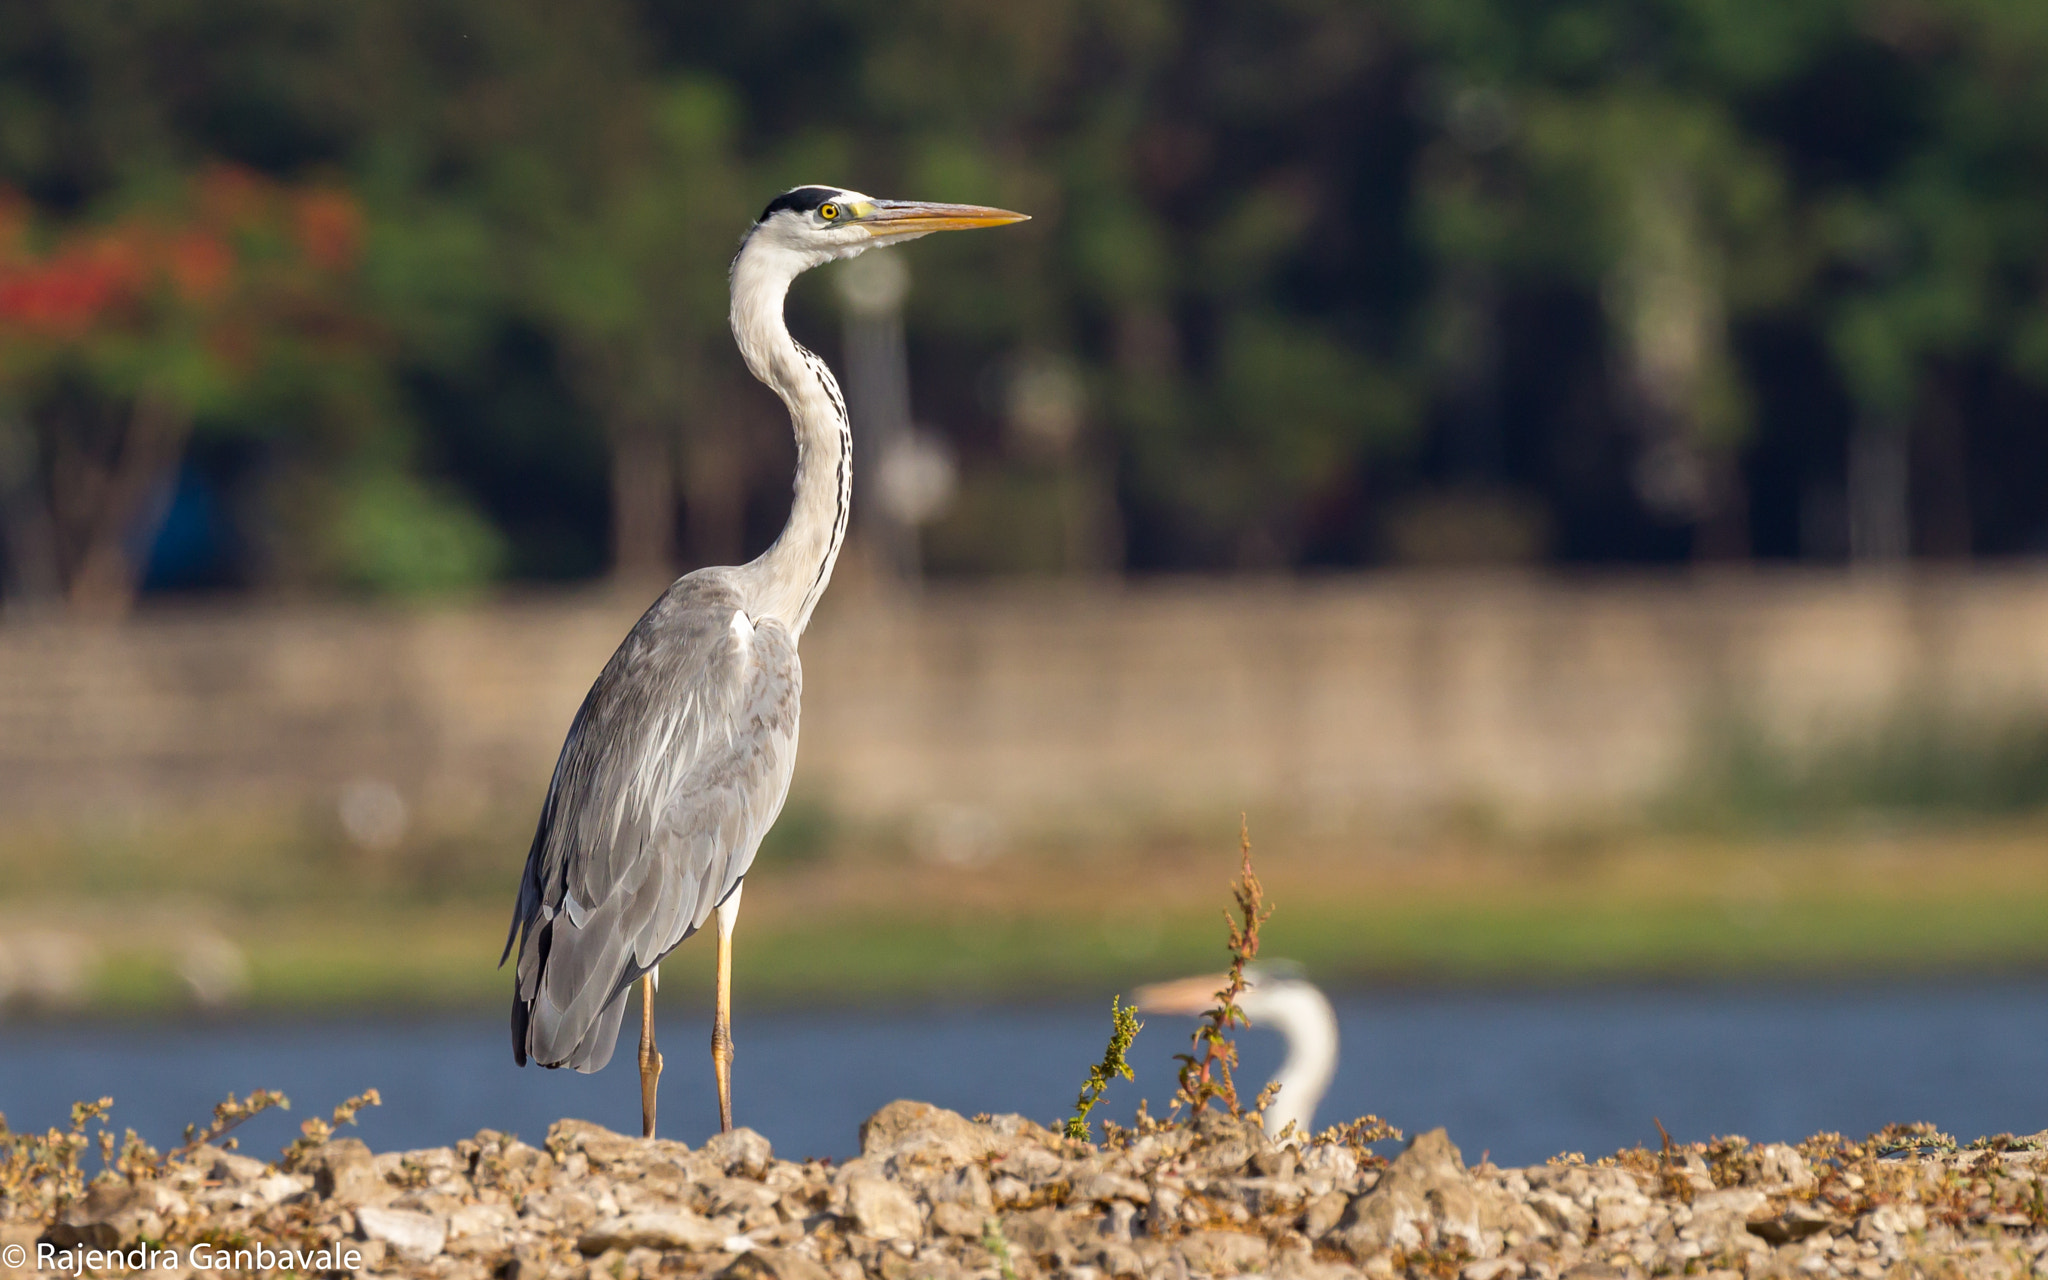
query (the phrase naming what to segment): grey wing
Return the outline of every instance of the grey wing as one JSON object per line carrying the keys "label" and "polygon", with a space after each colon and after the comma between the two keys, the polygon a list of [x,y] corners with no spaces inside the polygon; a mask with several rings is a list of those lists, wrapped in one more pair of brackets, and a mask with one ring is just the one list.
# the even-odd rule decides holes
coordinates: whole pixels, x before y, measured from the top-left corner
{"label": "grey wing", "polygon": [[678,583],[642,618],[601,674],[576,717],[556,769],[529,857],[513,924],[519,947],[512,1021],[515,1060],[595,1072],[613,1053],[630,985],[700,926],[740,882],[785,799],[796,752],[801,672],[793,636],[776,620],[748,621],[736,592],[717,579],[694,574]]}

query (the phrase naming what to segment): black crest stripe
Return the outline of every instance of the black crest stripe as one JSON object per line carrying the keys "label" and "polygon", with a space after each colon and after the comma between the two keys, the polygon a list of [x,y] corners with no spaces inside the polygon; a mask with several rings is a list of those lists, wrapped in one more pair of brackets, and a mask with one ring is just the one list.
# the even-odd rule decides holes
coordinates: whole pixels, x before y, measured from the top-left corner
{"label": "black crest stripe", "polygon": [[812,212],[827,201],[838,198],[841,194],[837,189],[815,186],[797,187],[777,197],[766,206],[758,221],[763,221],[780,211]]}

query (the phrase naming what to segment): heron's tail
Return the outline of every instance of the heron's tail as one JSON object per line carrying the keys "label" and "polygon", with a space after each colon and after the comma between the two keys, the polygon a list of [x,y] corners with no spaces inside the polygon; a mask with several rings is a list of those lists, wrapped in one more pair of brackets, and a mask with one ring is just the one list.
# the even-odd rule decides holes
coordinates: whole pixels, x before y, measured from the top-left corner
{"label": "heron's tail", "polygon": [[511,1012],[511,1030],[515,1063],[523,1067],[528,1059],[548,1068],[568,1067],[587,1074],[604,1068],[615,1049],[631,985],[646,969],[635,963],[628,942],[600,925],[594,914],[580,930],[564,916],[550,916],[543,910],[543,919],[530,923],[521,948]]}

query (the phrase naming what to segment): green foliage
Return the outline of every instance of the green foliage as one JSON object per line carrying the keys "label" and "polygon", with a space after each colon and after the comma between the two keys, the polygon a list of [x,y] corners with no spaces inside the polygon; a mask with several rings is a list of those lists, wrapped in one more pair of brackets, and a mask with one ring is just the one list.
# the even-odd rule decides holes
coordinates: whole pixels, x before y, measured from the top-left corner
{"label": "green foliage", "polygon": [[457,493],[430,487],[417,477],[403,472],[381,471],[359,476],[339,493],[340,507],[330,527],[332,563],[337,580],[378,591],[402,594],[426,594],[471,587],[494,578],[506,555],[503,536]]}
{"label": "green foliage", "polygon": [[1749,721],[1728,721],[1710,733],[1684,786],[1664,803],[1667,815],[1682,823],[1780,828],[1834,822],[1857,815],[1994,816],[2036,812],[2048,807],[2048,724],[2032,716],[1961,718],[1908,709],[1879,722],[1793,746]]}
{"label": "green foliage", "polygon": [[982,1243],[995,1262],[1001,1280],[1019,1280],[1010,1244],[1003,1232],[998,1218],[990,1217],[985,1221]]}
{"label": "green foliage", "polygon": [[1085,1142],[1092,1139],[1087,1117],[1115,1077],[1132,1080],[1135,1075],[1125,1056],[1143,1024],[1138,1021],[1134,1009],[1121,1006],[1119,996],[1114,996],[1112,1004],[1112,1032],[1101,1061],[1090,1068],[1087,1079],[1077,1098],[1075,1114],[1068,1118],[1064,1127],[1065,1136]]}
{"label": "green foliage", "polygon": [[832,807],[817,797],[798,794],[787,801],[773,827],[763,836],[759,851],[759,861],[764,868],[816,862],[828,856],[843,833],[838,817]]}

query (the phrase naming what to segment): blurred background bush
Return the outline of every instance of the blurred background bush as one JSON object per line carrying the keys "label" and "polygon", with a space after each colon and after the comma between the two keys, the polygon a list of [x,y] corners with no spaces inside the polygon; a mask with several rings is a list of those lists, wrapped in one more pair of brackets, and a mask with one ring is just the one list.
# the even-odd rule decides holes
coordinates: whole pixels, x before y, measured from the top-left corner
{"label": "blurred background bush", "polygon": [[[906,306],[916,412],[959,475],[921,534],[922,563],[939,575],[1312,568],[1481,562],[1871,561],[2032,554],[2047,544],[2048,307],[2040,236],[2048,211],[2048,23],[2033,5],[1986,0],[1605,3],[952,0],[942,4],[358,3],[19,0],[0,34],[0,488],[7,604],[118,613],[135,592],[317,588],[420,593],[491,583],[653,575],[749,555],[779,523],[789,457],[773,404],[748,382],[723,331],[724,262],[765,195],[803,180],[1030,209],[1030,232],[920,250]],[[837,356],[830,293],[799,291],[798,327]]]}

